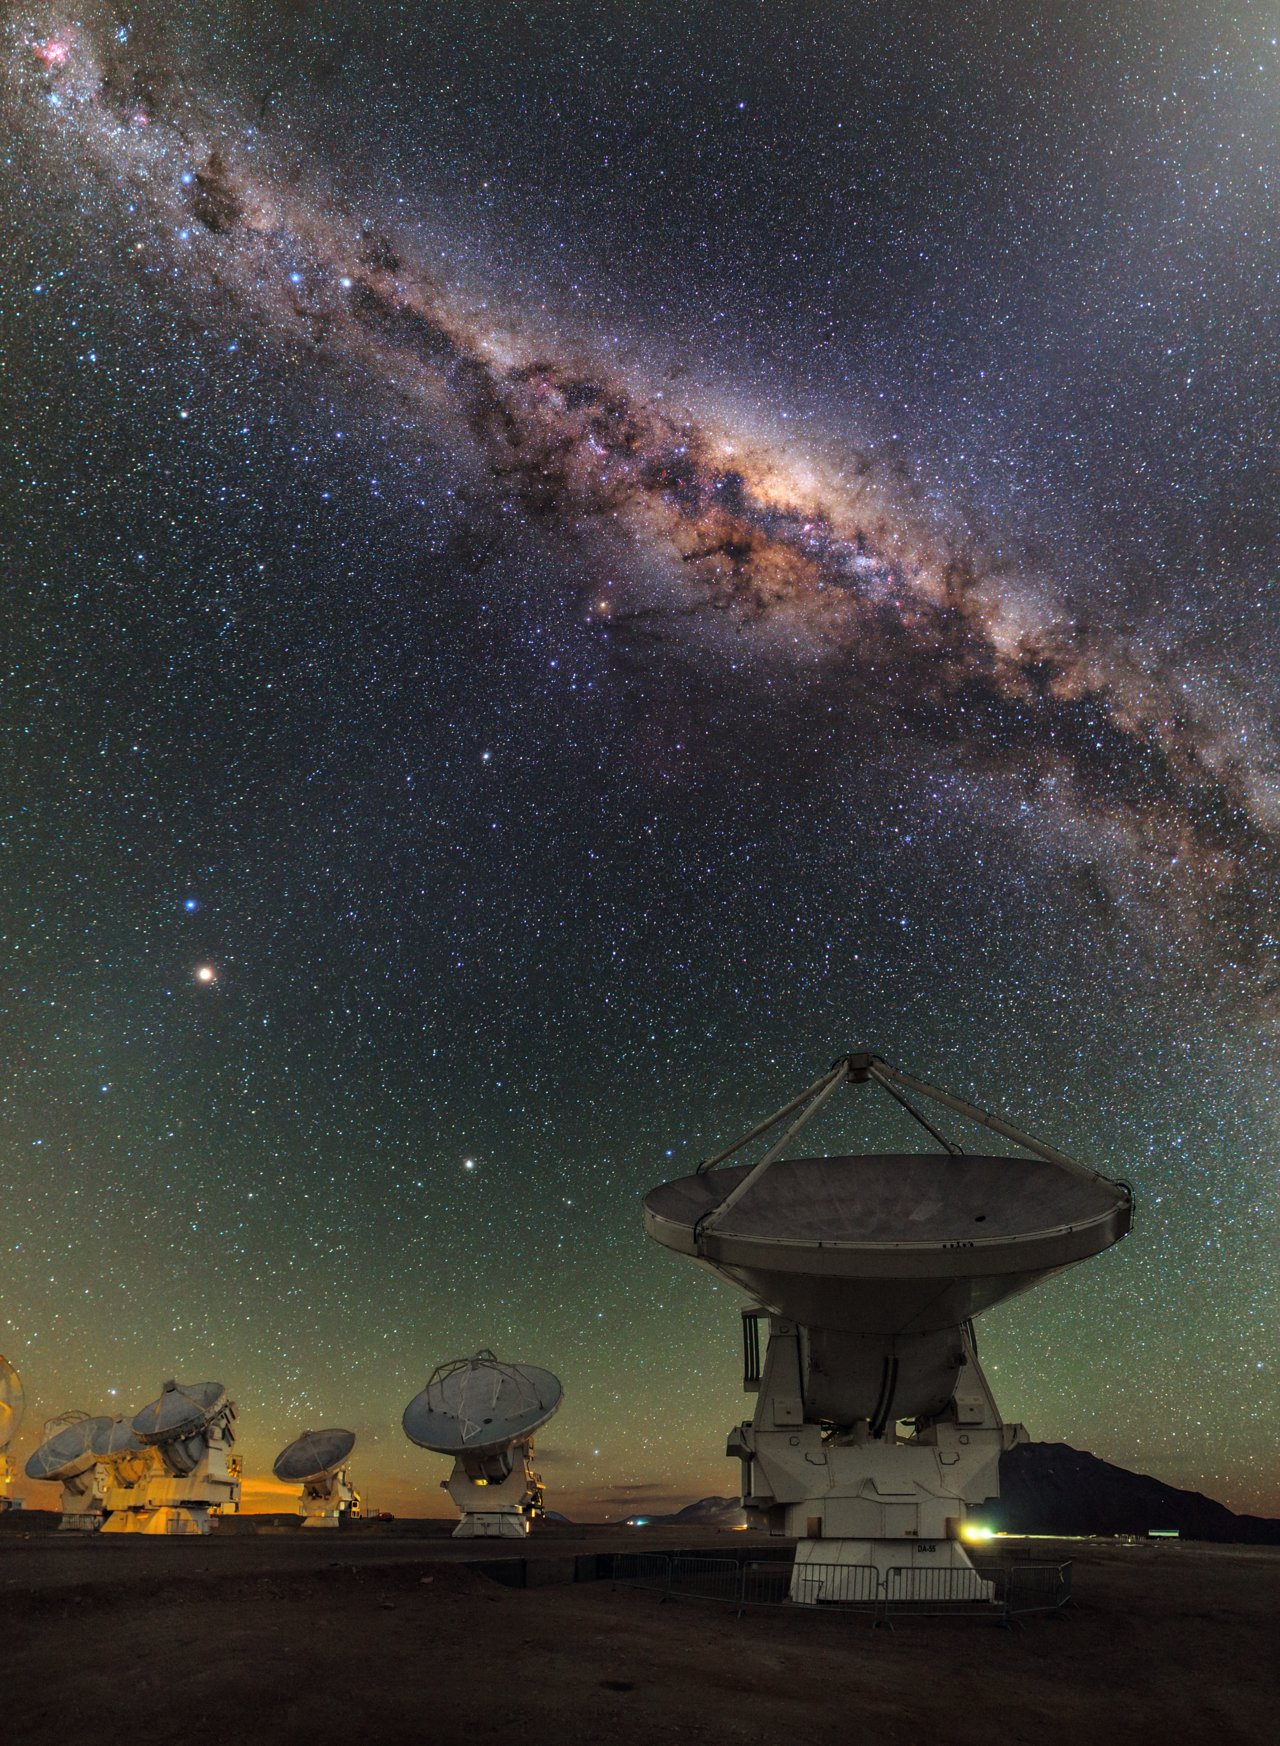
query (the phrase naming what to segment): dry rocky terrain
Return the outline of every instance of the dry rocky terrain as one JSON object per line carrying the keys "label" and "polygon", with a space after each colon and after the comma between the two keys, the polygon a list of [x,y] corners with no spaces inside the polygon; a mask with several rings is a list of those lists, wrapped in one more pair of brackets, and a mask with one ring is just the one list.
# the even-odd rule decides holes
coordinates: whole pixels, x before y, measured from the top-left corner
{"label": "dry rocky terrain", "polygon": [[[1075,1599],[1068,1611],[1005,1629],[975,1621],[911,1620],[873,1631],[867,1619],[769,1607],[738,1616],[712,1602],[672,1599],[603,1581],[567,1583],[574,1554],[640,1546],[639,1536],[581,1530],[516,1548],[566,1560],[540,1565],[541,1587],[513,1588],[466,1559],[481,1549],[436,1536],[245,1534],[191,1541],[87,1540],[36,1534],[0,1536],[0,1671],[5,1695],[3,1739],[19,1746],[63,1746],[72,1733],[100,1740],[211,1740],[305,1746],[453,1745],[648,1746],[695,1741],[707,1746],[933,1741],[942,1746],[1090,1746],[1203,1746],[1280,1739],[1280,1550],[1167,1542],[1087,1542],[1033,1550],[1075,1559]],[[697,1537],[659,1529],[643,1546],[691,1546]],[[727,1536],[702,1535],[705,1549],[724,1551]]]}

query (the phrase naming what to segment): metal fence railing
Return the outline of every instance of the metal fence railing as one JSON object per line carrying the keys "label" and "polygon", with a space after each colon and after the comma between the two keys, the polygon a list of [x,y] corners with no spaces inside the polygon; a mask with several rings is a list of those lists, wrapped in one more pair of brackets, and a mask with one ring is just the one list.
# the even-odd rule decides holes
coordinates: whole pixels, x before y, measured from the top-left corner
{"label": "metal fence railing", "polygon": [[743,1562],[740,1567],[739,1584],[739,1609],[749,1605],[780,1605],[788,1600],[793,1565],[789,1559],[767,1561],[754,1560]]}
{"label": "metal fence railing", "polygon": [[889,1568],[884,1575],[883,1597],[887,1607],[922,1612],[942,1608],[948,1611],[975,1605],[988,1607],[996,1600],[996,1585],[990,1578],[972,1567],[960,1566],[906,1566]]}
{"label": "metal fence railing", "polygon": [[858,1612],[891,1626],[895,1618],[944,1616],[978,1618],[1005,1623],[1023,1615],[1060,1610],[1071,1598],[1072,1565],[1019,1563],[981,1568],[917,1566],[892,1567],[883,1574],[872,1565],[794,1563],[784,1559],[752,1560],[690,1554],[637,1554],[615,1555],[610,1573],[612,1581],[656,1591],[663,1597],[712,1600],[733,1605],[740,1614],[747,1606],[798,1605],[829,1611]]}
{"label": "metal fence railing", "polygon": [[827,1607],[855,1607],[863,1609],[877,1604],[882,1597],[879,1573],[874,1566],[807,1562],[792,1566],[789,1597],[794,1603]]}
{"label": "metal fence railing", "polygon": [[1020,1614],[1061,1610],[1072,1598],[1072,1564],[1068,1561],[1057,1563],[1016,1563],[1006,1567],[1002,1573],[1005,1579],[1004,1602],[1008,1615],[1012,1617]]}

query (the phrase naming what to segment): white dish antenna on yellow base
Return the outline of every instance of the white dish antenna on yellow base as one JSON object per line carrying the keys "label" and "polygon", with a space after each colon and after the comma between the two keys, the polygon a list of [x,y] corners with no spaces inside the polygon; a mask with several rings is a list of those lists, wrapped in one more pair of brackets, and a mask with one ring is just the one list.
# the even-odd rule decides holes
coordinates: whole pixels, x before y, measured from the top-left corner
{"label": "white dish antenna on yellow base", "polygon": [[108,1514],[105,1533],[200,1534],[209,1532],[214,1516],[238,1510],[241,1485],[239,1459],[233,1455],[235,1408],[221,1383],[184,1384],[166,1381],[159,1396],[133,1416],[132,1443],[123,1429],[115,1433],[129,1448],[121,1453],[150,1453],[151,1460],[121,1461],[114,1466],[105,1501]]}
{"label": "white dish antenna on yellow base", "polygon": [[556,1413],[564,1397],[560,1382],[551,1372],[533,1365],[502,1363],[486,1348],[473,1357],[441,1364],[403,1412],[403,1431],[416,1445],[454,1458],[453,1472],[443,1485],[462,1514],[455,1537],[519,1537],[528,1533],[530,1521],[543,1513],[543,1489],[533,1466],[533,1435]]}

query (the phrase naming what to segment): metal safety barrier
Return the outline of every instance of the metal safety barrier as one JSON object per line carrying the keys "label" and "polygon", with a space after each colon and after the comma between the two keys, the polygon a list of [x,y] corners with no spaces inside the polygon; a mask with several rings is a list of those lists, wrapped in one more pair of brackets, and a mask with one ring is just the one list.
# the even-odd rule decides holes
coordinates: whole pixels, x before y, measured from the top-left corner
{"label": "metal safety barrier", "polygon": [[791,1566],[792,1578],[789,1589],[789,1597],[793,1603],[828,1608],[852,1607],[864,1610],[877,1605],[883,1597],[878,1570],[872,1565],[830,1564],[806,1561]]}
{"label": "metal safety barrier", "polygon": [[1058,1611],[1070,1601],[1072,1592],[1072,1564],[1068,1562],[1053,1564],[1015,1563],[972,1568],[891,1567],[885,1574],[882,1619],[890,1625],[894,1618],[939,1616],[989,1619],[993,1617],[1005,1625],[1021,1616]]}
{"label": "metal safety barrier", "polygon": [[690,1554],[620,1554],[612,1559],[611,1580],[658,1592],[664,1598],[704,1599],[734,1605],[740,1614],[747,1606],[812,1606],[815,1610],[859,1612],[889,1626],[898,1617],[967,1617],[1007,1623],[1020,1616],[1060,1610],[1071,1598],[1072,1564],[1016,1564],[978,1567],[894,1566],[882,1575],[873,1565],[801,1563],[780,1559],[746,1560]]}
{"label": "metal safety barrier", "polygon": [[748,1605],[777,1605],[785,1603],[789,1596],[792,1568],[791,1560],[745,1561],[741,1567],[739,1594],[740,1607]]}
{"label": "metal safety barrier", "polygon": [[1009,1618],[1026,1613],[1059,1611],[1071,1600],[1073,1567],[1070,1561],[1054,1564],[1014,1564],[1004,1569],[1004,1604]]}
{"label": "metal safety barrier", "polygon": [[883,1593],[887,1607],[908,1607],[917,1611],[941,1607],[951,1610],[968,1605],[990,1606],[996,1597],[995,1585],[991,1579],[970,1566],[944,1566],[912,1565],[889,1568],[885,1574]]}

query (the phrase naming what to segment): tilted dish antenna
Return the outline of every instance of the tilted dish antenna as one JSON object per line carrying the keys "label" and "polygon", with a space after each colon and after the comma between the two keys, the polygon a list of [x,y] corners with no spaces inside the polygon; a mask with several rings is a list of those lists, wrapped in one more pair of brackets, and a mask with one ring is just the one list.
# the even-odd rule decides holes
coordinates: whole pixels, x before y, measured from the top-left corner
{"label": "tilted dish antenna", "polygon": [[94,1427],[92,1440],[95,1453],[100,1460],[126,1460],[146,1453],[148,1446],[137,1434],[128,1418],[121,1415],[97,1417],[90,1421]]}
{"label": "tilted dish antenna", "polygon": [[0,1354],[0,1511],[21,1505],[12,1504],[7,1491],[15,1475],[12,1462],[5,1452],[16,1436],[21,1424],[25,1407],[24,1390],[17,1370],[4,1356]]}
{"label": "tilted dish antenna", "polygon": [[402,1426],[409,1439],[419,1446],[454,1458],[453,1472],[444,1485],[462,1515],[454,1536],[517,1537],[528,1533],[531,1519],[544,1513],[542,1484],[532,1465],[533,1436],[557,1411],[563,1399],[561,1383],[551,1372],[533,1365],[502,1363],[486,1348],[472,1357],[441,1364],[405,1409]]}
{"label": "tilted dish antenna", "polygon": [[166,1463],[176,1474],[193,1472],[207,1449],[211,1430],[232,1410],[222,1383],[181,1384],[170,1381],[165,1383],[159,1397],[136,1413],[131,1428],[141,1443],[161,1449]]}
{"label": "tilted dish antenna", "polygon": [[289,1444],[277,1457],[273,1466],[275,1477],[285,1483],[302,1485],[298,1510],[306,1527],[338,1527],[344,1518],[360,1515],[360,1497],[352,1487],[347,1463],[356,1442],[356,1434],[346,1429],[331,1428],[306,1432]]}
{"label": "tilted dish antenna", "polygon": [[[200,1534],[209,1532],[215,1515],[237,1511],[240,1494],[240,1462],[230,1451],[234,1438],[235,1408],[221,1382],[183,1384],[168,1380],[157,1398],[134,1415],[130,1432],[142,1452],[150,1451],[152,1459],[145,1463],[121,1461],[107,1492],[107,1532],[140,1532],[162,1534]],[[123,1453],[134,1454],[125,1431],[119,1430]]]}
{"label": "tilted dish antenna", "polygon": [[106,1421],[84,1415],[77,1417],[45,1439],[28,1458],[25,1467],[26,1477],[41,1482],[64,1482],[78,1477],[92,1469],[97,1460],[92,1444],[94,1430]]}
{"label": "tilted dish antenna", "polygon": [[60,1530],[94,1532],[103,1525],[104,1477],[93,1440],[111,1421],[71,1410],[46,1424],[47,1437],[28,1458],[24,1470],[27,1478],[36,1481],[58,1483],[62,1488]]}
{"label": "tilted dish antenna", "polygon": [[128,1418],[115,1415],[91,1420],[94,1427],[91,1439],[92,1448],[99,1462],[110,1470],[109,1477],[116,1485],[135,1486],[148,1471],[163,1472],[163,1463],[158,1452],[139,1438]]}
{"label": "tilted dish antenna", "polygon": [[[743,1460],[743,1505],[799,1542],[791,1595],[802,1602],[848,1596],[850,1584],[905,1598],[951,1584],[957,1599],[987,1598],[958,1538],[967,1509],[998,1493],[998,1455],[1024,1432],[1002,1423],[978,1361],[972,1317],[1118,1242],[1131,1227],[1132,1191],[1009,1124],[866,1053],[843,1056],[815,1082],[689,1176],[657,1186],[644,1198],[646,1230],[664,1246],[698,1261],[748,1294],[746,1388],[760,1391],[755,1417],[730,1435],[729,1452]],[[874,1084],[906,1110],[942,1150],[927,1153],[788,1158],[782,1153],[842,1085]],[[914,1107],[915,1095],[999,1133],[1031,1156],[965,1154]],[[783,1131],[755,1163],[720,1169],[734,1154],[780,1127]],[[766,1359],[759,1365],[758,1319],[770,1326]]]}

